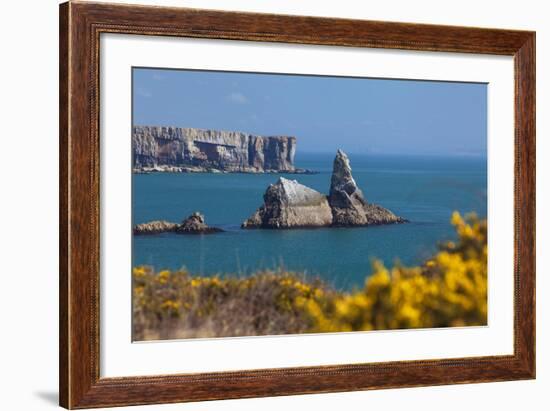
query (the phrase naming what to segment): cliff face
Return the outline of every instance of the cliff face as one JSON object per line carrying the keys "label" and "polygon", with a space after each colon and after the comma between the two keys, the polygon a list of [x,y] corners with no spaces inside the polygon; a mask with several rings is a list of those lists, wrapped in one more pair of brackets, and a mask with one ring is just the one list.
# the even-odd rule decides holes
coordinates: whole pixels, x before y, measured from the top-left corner
{"label": "cliff face", "polygon": [[296,149],[296,137],[279,136],[265,137],[238,132],[168,127],[134,126],[132,136],[133,166],[135,171],[215,171],[242,172],[298,172],[294,165],[294,157]]}
{"label": "cliff face", "polygon": [[248,219],[242,224],[242,228],[282,228],[330,226],[334,227],[351,226],[361,226],[403,223],[407,221],[381,206],[367,202],[352,176],[349,159],[344,152],[338,150],[334,163],[329,196],[324,195],[295,181],[280,178],[278,182],[269,186],[264,195],[264,204]]}

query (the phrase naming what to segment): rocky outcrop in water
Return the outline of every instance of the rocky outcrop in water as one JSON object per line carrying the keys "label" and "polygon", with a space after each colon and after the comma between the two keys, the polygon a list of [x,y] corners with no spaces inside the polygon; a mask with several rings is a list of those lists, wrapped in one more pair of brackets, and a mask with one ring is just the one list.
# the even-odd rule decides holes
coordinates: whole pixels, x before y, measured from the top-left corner
{"label": "rocky outcrop in water", "polygon": [[207,226],[203,215],[197,212],[195,212],[181,223],[176,229],[175,232],[179,234],[206,234],[211,233],[222,232],[223,230],[219,228]]}
{"label": "rocky outcrop in water", "polygon": [[173,232],[179,234],[209,234],[223,231],[222,229],[206,225],[204,216],[198,212],[196,212],[178,224],[161,220],[135,225],[132,232],[136,235],[144,235],[157,234],[167,232]]}
{"label": "rocky outcrop in water", "polygon": [[136,225],[133,229],[133,233],[137,235],[141,235],[156,234],[167,232],[174,232],[178,226],[178,224],[162,220],[153,221]]}
{"label": "rocky outcrop in water", "polygon": [[132,136],[133,166],[134,172],[240,172],[259,173],[268,172],[307,173],[307,170],[297,169],[294,165],[294,157],[296,150],[296,137],[278,136],[263,137],[240,132],[209,130],[190,128],[139,126],[134,126]]}
{"label": "rocky outcrop in water", "polygon": [[333,170],[329,195],[328,199],[333,213],[333,224],[338,225],[364,225],[368,222],[366,214],[364,210],[367,203],[362,192],[358,187],[351,173],[351,169],[347,155],[342,151],[338,149],[333,165]]}
{"label": "rocky outcrop in water", "polygon": [[295,180],[290,180],[280,177],[276,183],[269,186],[264,195],[264,204],[247,220],[242,225],[243,228],[253,228],[257,227],[268,228],[282,228],[305,227],[323,226],[330,225],[332,220],[331,210],[326,196],[314,190],[299,183]]}
{"label": "rocky outcrop in water", "polygon": [[314,190],[295,181],[280,178],[278,182],[269,186],[264,195],[264,204],[248,219],[242,224],[242,228],[281,228],[330,226],[334,227],[349,226],[361,226],[387,224],[403,223],[407,220],[397,216],[390,211],[378,205],[368,203],[352,176],[350,162],[344,151],[338,150],[334,163],[330,189],[328,197]]}
{"label": "rocky outcrop in water", "polygon": [[332,211],[333,219],[332,224],[336,226],[350,226],[365,225],[388,224],[404,222],[402,218],[398,217],[390,211],[380,206],[368,203],[362,192],[358,187],[352,175],[349,158],[342,150],[338,150],[333,165],[330,190],[328,198]]}

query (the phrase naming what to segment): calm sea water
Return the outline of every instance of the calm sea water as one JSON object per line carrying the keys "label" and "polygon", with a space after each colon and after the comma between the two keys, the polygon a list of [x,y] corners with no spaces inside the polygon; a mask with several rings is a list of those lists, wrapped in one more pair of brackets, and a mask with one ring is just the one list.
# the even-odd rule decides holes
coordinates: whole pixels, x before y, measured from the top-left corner
{"label": "calm sea water", "polygon": [[[150,265],[157,269],[175,269],[186,267],[193,273],[204,275],[235,273],[243,275],[260,269],[281,267],[321,277],[338,288],[348,289],[362,286],[364,280],[371,272],[371,260],[376,257],[389,265],[398,260],[407,265],[418,264],[435,252],[438,242],[456,238],[449,222],[452,211],[468,212],[472,210],[485,217],[487,212],[487,182],[486,159],[385,156],[376,157],[350,154],[350,159],[354,178],[369,202],[377,203],[410,220],[410,224],[354,228],[329,228],[282,230],[241,230],[239,225],[262,204],[262,197],[268,185],[280,177],[274,174],[137,174],[133,176],[133,224],[160,219],[179,221],[198,210],[205,215],[207,224],[223,228],[226,232],[208,235],[189,236],[167,233],[155,236],[135,236],[133,240],[133,265]],[[303,154],[296,157],[296,166],[320,171],[314,175],[283,175],[322,192],[328,193],[334,154]]]}

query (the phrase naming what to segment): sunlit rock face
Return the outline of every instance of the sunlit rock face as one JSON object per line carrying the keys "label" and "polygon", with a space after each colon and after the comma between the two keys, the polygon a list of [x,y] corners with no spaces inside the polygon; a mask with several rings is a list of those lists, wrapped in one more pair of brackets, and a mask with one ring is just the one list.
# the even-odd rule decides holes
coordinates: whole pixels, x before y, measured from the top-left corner
{"label": "sunlit rock face", "polygon": [[214,171],[229,172],[249,172],[253,173],[270,172],[299,172],[305,170],[297,170],[294,165],[294,158],[296,150],[296,138],[289,136],[272,136],[266,137],[231,131],[207,130],[192,128],[134,126],[132,136],[133,165],[134,171],[204,172]]}
{"label": "sunlit rock face", "polygon": [[326,196],[310,188],[299,183],[295,180],[289,180],[281,177],[276,183],[269,186],[264,195],[264,204],[247,220],[242,225],[243,228],[281,228],[304,227],[326,226],[331,224],[332,218],[331,210]]}
{"label": "sunlit rock face", "polygon": [[405,220],[397,216],[390,211],[376,204],[368,203],[366,199],[353,178],[349,158],[342,150],[338,150],[333,165],[333,170],[329,195],[329,203],[331,207],[333,216],[332,224],[336,226],[345,226],[368,225],[388,224],[405,222]]}
{"label": "sunlit rock face", "polygon": [[133,231],[134,235],[150,235],[171,232],[179,234],[208,234],[222,232],[222,229],[215,227],[211,227],[206,224],[205,221],[204,215],[198,212],[195,212],[180,223],[175,223],[162,220],[158,220],[140,224],[134,226]]}
{"label": "sunlit rock face", "polygon": [[342,151],[338,149],[333,165],[333,170],[329,195],[329,201],[333,215],[333,224],[338,225],[366,225],[368,221],[365,211],[365,207],[367,203],[362,192],[358,187],[352,175],[350,163],[346,154]]}

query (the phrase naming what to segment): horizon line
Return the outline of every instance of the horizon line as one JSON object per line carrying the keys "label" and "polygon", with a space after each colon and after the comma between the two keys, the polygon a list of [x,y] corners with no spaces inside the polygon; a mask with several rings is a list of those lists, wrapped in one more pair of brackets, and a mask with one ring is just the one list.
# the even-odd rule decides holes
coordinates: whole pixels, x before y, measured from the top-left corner
{"label": "horizon line", "polygon": [[[350,151],[336,147],[336,151],[340,149],[348,155],[378,156],[402,156],[425,157],[453,157],[476,158],[488,158],[487,153],[430,153],[408,152],[407,153],[401,152],[391,153],[393,152],[364,152]],[[301,150],[296,152],[296,155],[306,154],[329,155],[333,155],[335,151],[315,151]]]}

